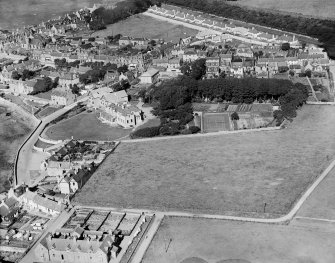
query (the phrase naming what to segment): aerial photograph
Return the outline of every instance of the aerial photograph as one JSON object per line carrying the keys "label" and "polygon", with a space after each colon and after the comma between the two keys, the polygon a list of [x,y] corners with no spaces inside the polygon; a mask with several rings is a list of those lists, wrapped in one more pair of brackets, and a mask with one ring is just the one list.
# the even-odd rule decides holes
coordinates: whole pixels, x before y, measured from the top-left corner
{"label": "aerial photograph", "polygon": [[0,0],[0,263],[335,263],[335,0]]}

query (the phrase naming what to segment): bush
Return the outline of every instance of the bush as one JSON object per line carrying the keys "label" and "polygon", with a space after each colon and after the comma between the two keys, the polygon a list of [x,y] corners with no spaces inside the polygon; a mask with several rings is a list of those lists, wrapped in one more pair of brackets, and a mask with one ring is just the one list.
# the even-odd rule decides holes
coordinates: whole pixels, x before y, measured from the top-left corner
{"label": "bush", "polygon": [[192,131],[189,129],[184,129],[186,130],[182,130],[181,133],[181,134],[186,135],[192,134]]}
{"label": "bush", "polygon": [[133,132],[130,136],[132,138],[150,137],[154,137],[159,135],[160,133],[160,127],[147,127],[145,128],[139,129]]}
{"label": "bush", "polygon": [[193,126],[189,127],[189,129],[190,130],[192,134],[198,133],[201,129],[197,126]]}

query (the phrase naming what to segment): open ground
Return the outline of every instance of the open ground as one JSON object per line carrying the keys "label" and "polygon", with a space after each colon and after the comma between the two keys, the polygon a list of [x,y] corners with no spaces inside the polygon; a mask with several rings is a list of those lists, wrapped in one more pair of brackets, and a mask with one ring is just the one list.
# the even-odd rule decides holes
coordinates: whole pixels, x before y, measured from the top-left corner
{"label": "open ground", "polygon": [[124,129],[120,127],[113,127],[107,124],[102,123],[97,117],[97,113],[82,113],[75,116],[51,126],[46,128],[41,137],[45,136],[50,139],[59,140],[70,139],[72,138],[82,140],[93,140],[110,141],[118,139],[129,135],[131,131],[130,129]]}
{"label": "open ground", "polygon": [[289,0],[291,1],[283,0],[240,0],[236,2],[227,2],[231,4],[236,4],[241,6],[245,6],[258,9],[259,8],[265,9],[272,12],[277,11],[275,10],[291,13],[301,14],[303,15],[324,18],[330,18],[335,19],[335,1],[331,0]]}
{"label": "open ground", "polygon": [[[303,263],[331,263],[335,261],[334,231],[316,231],[295,226],[277,225],[271,225],[207,219],[177,218],[175,217],[165,217],[160,227],[148,249],[142,262],[145,263],[178,263],[187,258],[194,257],[205,259],[209,263],[231,263],[235,262],[242,263],[284,263],[288,262]],[[234,258],[237,261],[227,261]],[[204,262],[199,260],[190,262]]]}
{"label": "open ground", "polygon": [[[24,117],[14,110],[9,108],[0,106],[0,192],[3,192],[4,190],[8,190],[9,187],[8,176],[12,174],[13,170],[14,161],[17,151],[27,135],[31,131],[32,127],[28,121]],[[6,116],[6,112],[11,114],[11,116]]]}
{"label": "open ground", "polygon": [[258,217],[278,217],[288,212],[297,199],[328,165],[335,156],[335,112],[333,106],[317,106],[305,105],[298,113],[298,117],[284,130],[268,132],[257,132],[188,138],[179,137],[175,139],[122,143],[113,154],[109,156],[76,197],[74,201],[88,205],[109,206],[113,207],[136,208],[176,211],[184,211]]}
{"label": "open ground", "polygon": [[138,37],[144,37],[152,39],[164,39],[167,41],[177,41],[181,38],[196,35],[198,31],[190,28],[185,27],[181,25],[177,25],[163,21],[152,18],[141,14],[135,15],[127,19],[111,25],[107,25],[107,29],[94,33],[93,35],[102,37],[112,35],[121,34],[125,36]]}

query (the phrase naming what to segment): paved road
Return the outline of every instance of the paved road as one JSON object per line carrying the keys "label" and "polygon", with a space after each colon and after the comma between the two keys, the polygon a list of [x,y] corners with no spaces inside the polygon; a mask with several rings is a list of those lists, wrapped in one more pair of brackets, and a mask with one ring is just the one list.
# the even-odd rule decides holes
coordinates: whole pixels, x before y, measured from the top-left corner
{"label": "paved road", "polygon": [[133,258],[131,263],[140,263],[146,252],[154,236],[160,225],[160,224],[164,217],[164,214],[162,213],[156,213],[155,216],[154,220],[149,230],[144,238],[139,245],[137,249],[136,253]]}
{"label": "paved road", "polygon": [[77,103],[87,100],[87,96],[78,101],[61,109],[42,119],[40,124],[33,134],[29,139],[23,146],[18,154],[17,160],[16,181],[17,186],[23,183],[29,185],[32,183],[30,178],[30,174],[28,169],[31,159],[32,155],[31,153],[34,145],[38,139],[39,136],[46,126],[46,125],[52,121],[77,105]]}
{"label": "paved road", "polygon": [[20,262],[21,263],[25,263],[38,262],[38,260],[35,255],[35,251],[34,253],[36,247],[40,242],[49,232],[53,232],[57,229],[62,227],[74,212],[75,210],[76,209],[72,209],[68,212],[64,210],[52,223],[53,224],[49,224],[48,228],[46,228],[41,236],[34,244],[27,254],[24,256]]}

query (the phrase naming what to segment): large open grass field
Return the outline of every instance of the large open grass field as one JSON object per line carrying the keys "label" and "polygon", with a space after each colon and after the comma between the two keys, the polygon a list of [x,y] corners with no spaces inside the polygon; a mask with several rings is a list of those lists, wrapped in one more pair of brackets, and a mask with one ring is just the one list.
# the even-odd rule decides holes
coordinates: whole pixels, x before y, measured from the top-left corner
{"label": "large open grass field", "polygon": [[144,37],[152,39],[164,39],[167,41],[177,41],[181,38],[196,35],[198,31],[193,29],[187,28],[183,26],[179,25],[172,24],[165,21],[157,20],[153,18],[140,14],[138,15],[134,15],[127,19],[111,25],[107,25],[107,29],[94,33],[93,35],[102,37],[106,36],[111,35],[121,34],[125,36],[140,37]]}
{"label": "large open grass field", "polygon": [[122,137],[124,137],[130,134],[131,130],[118,127],[113,127],[107,124],[102,123],[97,117],[97,114],[93,113],[82,113],[66,120],[60,122],[47,128],[43,133],[48,138],[56,140],[61,140],[68,139],[72,138],[80,140],[104,140],[109,141],[116,140]]}
{"label": "large open grass field", "polygon": [[[256,216],[279,216],[288,212],[297,199],[328,165],[335,156],[335,108],[331,106],[317,106],[305,105],[298,113],[297,117],[286,129],[268,132],[257,132],[187,138],[183,137],[171,139],[123,143],[103,163],[75,199],[78,202],[89,205],[144,208],[163,210],[178,210],[198,212]],[[266,202],[266,215],[263,214]]]}
{"label": "large open grass field", "polygon": [[335,262],[334,243],[335,239],[333,231],[320,231],[313,229],[280,225],[269,225],[228,221],[166,217],[163,221],[146,253],[142,262],[145,263],[179,263],[188,258],[193,257],[200,258],[207,261],[188,261],[186,262],[231,263],[331,263]]}
{"label": "large open grass field", "polygon": [[302,14],[304,15],[323,18],[330,18],[335,19],[335,0],[289,0],[291,1],[283,0],[240,0],[236,2],[227,2],[233,4],[255,8],[260,8],[269,10],[273,12],[277,10],[292,13]]}

